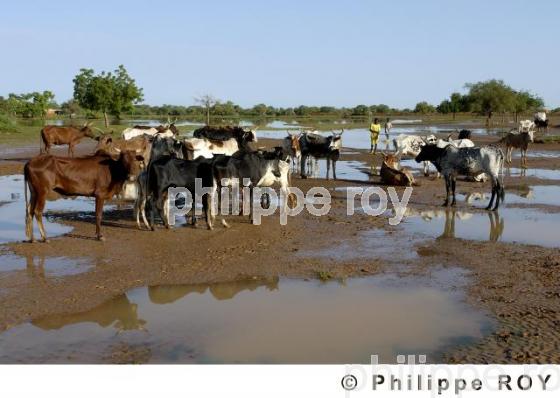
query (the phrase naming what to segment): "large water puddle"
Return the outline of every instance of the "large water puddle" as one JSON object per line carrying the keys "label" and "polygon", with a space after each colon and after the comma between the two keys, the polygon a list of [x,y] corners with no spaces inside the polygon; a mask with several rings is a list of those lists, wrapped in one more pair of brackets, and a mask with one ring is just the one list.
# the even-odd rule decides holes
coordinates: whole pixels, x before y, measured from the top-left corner
{"label": "large water puddle", "polygon": [[[25,240],[25,211],[24,184],[22,175],[13,175],[9,176],[0,176],[0,244],[9,242]],[[50,212],[78,212],[77,217],[86,218],[94,217],[94,199],[79,197],[74,199],[60,199],[51,201],[47,201],[45,208],[44,226],[49,237],[58,236],[69,232],[73,229],[69,226],[56,223],[49,215]],[[40,236],[36,221],[34,221],[34,234],[36,237]],[[105,211],[115,207],[112,205],[105,205]]]}
{"label": "large water puddle", "polygon": [[426,210],[419,210],[408,207],[406,216],[402,225],[408,233],[435,238],[458,238],[474,240],[531,244],[549,247],[560,247],[560,240],[558,240],[558,226],[560,222],[560,213],[546,213],[534,209],[520,208],[501,208],[497,211],[491,212],[450,209],[439,208]]}
{"label": "large water puddle", "polygon": [[493,323],[487,315],[467,305],[461,289],[456,288],[465,284],[465,275],[458,269],[439,269],[427,277],[400,277],[389,274],[372,277],[327,282],[281,279],[259,280],[208,285],[164,286],[134,289],[90,311],[77,314],[50,317],[12,328],[0,335],[0,361],[4,363],[87,363],[104,362],[124,345],[129,353],[139,349],[145,354],[143,361],[165,363],[368,363],[372,354],[379,354],[382,360],[395,363],[397,354],[427,354],[429,361],[435,361],[446,348],[481,338],[492,329]]}

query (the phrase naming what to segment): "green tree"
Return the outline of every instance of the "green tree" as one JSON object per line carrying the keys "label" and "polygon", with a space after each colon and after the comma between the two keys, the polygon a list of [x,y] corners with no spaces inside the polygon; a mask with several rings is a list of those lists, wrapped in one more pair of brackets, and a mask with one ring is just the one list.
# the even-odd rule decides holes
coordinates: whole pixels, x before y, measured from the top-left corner
{"label": "green tree", "polygon": [[491,79],[491,80],[475,83],[468,83],[464,86],[469,90],[468,96],[472,105],[472,110],[479,113],[487,116],[487,124],[489,124],[494,113],[503,113],[515,111],[516,97],[516,93],[511,87],[507,85],[501,80]]}
{"label": "green tree", "polygon": [[74,98],[82,108],[92,111],[103,113],[106,127],[108,127],[108,113],[120,118],[121,113],[134,110],[134,104],[143,100],[143,96],[142,89],[137,86],[134,80],[129,75],[123,65],[120,65],[114,72],[102,72],[96,75],[93,69],[81,69],[79,74],[74,79]]}
{"label": "green tree", "polygon": [[416,104],[414,111],[416,113],[427,114],[436,112],[436,108],[432,105],[426,102],[427,101],[423,101]]}
{"label": "green tree", "polygon": [[514,105],[515,122],[517,123],[519,118],[519,114],[529,111],[534,111],[544,107],[544,101],[538,96],[534,95],[527,91],[522,90],[517,92]]}

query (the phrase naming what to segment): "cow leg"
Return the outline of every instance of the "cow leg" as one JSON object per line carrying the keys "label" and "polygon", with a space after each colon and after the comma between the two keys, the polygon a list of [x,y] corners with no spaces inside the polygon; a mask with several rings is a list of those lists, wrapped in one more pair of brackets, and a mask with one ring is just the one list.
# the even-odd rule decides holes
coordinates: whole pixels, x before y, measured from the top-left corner
{"label": "cow leg", "polygon": [[68,155],[69,157],[73,157],[73,148],[72,144],[68,144]]}
{"label": "cow leg", "polygon": [[450,177],[449,175],[445,175],[446,194],[445,200],[442,206],[447,207],[449,204],[449,200],[450,188],[451,184],[450,181]]}
{"label": "cow leg", "polygon": [[165,191],[162,195],[162,204],[160,212],[160,216],[166,229],[170,228],[169,222],[168,224],[169,204],[168,195]]}
{"label": "cow leg", "polygon": [[334,180],[337,180],[336,173],[336,160],[333,159],[332,161],[333,177]]}
{"label": "cow leg", "polygon": [[452,201],[451,206],[455,206],[456,204],[456,177],[452,175],[451,180],[452,197]]}
{"label": "cow leg", "polygon": [[99,197],[96,197],[95,209],[96,215],[96,234],[97,240],[102,241],[104,241],[104,238],[101,233],[101,224],[102,220],[103,212],[104,199],[98,196]]}
{"label": "cow leg", "polygon": [[253,204],[254,200],[253,195],[253,188],[252,184],[251,184],[249,192],[250,197],[249,204],[249,220],[252,225],[253,223]]}
{"label": "cow leg", "polygon": [[329,180],[330,166],[330,160],[328,156],[326,159],[326,179]]}
{"label": "cow leg", "polygon": [[491,180],[492,188],[491,197],[488,205],[486,208],[486,210],[491,210],[496,196],[496,187],[497,181],[495,177],[496,176],[491,176]]}
{"label": "cow leg", "polygon": [[[48,241],[43,223],[43,213],[45,205],[47,192],[37,192],[37,194],[34,205],[34,209],[33,213],[37,222],[41,236],[42,242],[48,243]],[[32,229],[32,223],[31,226]]]}
{"label": "cow leg", "polygon": [[495,205],[493,208],[493,210],[497,210],[499,207],[500,202],[503,201],[503,188],[499,179],[500,178],[496,178],[496,200]]}
{"label": "cow leg", "polygon": [[307,155],[303,154],[301,155],[300,164],[300,175],[302,179],[306,179],[307,178],[305,170],[305,164],[307,160]]}

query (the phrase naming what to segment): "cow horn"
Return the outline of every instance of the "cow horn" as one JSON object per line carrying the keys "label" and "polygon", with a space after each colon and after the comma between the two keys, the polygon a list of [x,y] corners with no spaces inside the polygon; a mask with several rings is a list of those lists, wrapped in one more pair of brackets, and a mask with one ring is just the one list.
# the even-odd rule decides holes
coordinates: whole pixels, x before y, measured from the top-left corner
{"label": "cow horn", "polygon": [[116,151],[114,152],[121,153],[121,149],[116,147],[112,148]]}

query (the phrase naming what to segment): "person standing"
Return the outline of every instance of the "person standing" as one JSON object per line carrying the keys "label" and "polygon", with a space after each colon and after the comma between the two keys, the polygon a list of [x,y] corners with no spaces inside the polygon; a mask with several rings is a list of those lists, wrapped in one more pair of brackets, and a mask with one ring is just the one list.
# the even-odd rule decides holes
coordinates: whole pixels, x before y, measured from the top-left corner
{"label": "person standing", "polygon": [[371,144],[370,153],[371,153],[375,154],[377,149],[377,145],[381,129],[381,125],[378,118],[375,118],[373,122],[371,123],[370,128],[370,134]]}
{"label": "person standing", "polygon": [[389,135],[390,131],[392,128],[392,124],[389,117],[388,119],[387,117],[386,122],[384,127],[386,138],[389,139]]}

